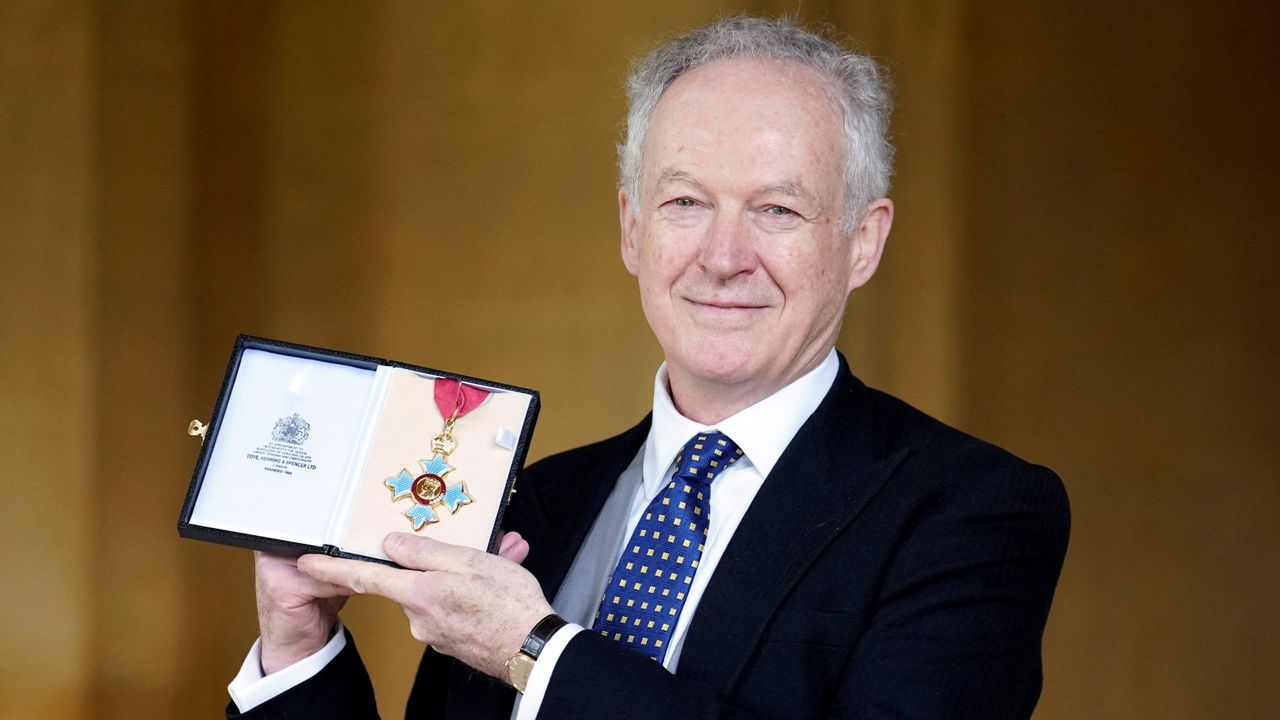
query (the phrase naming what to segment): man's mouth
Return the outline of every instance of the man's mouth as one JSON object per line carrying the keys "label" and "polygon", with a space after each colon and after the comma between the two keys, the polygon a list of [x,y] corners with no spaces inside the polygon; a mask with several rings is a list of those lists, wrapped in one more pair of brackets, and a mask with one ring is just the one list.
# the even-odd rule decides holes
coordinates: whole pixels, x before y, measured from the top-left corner
{"label": "man's mouth", "polygon": [[714,313],[725,313],[753,311],[763,309],[766,305],[745,300],[711,299],[704,299],[684,298],[696,309]]}

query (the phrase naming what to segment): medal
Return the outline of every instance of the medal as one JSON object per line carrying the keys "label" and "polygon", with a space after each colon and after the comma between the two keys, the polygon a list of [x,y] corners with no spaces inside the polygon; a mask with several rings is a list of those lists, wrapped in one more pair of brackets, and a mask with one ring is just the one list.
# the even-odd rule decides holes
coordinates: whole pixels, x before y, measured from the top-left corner
{"label": "medal", "polygon": [[434,397],[442,418],[448,413],[441,431],[431,441],[431,457],[419,459],[420,473],[414,473],[403,467],[397,475],[385,479],[384,484],[391,490],[393,503],[409,497],[414,504],[402,513],[410,522],[414,531],[419,531],[427,525],[439,522],[435,509],[443,505],[451,514],[473,501],[461,480],[451,485],[449,475],[456,469],[447,462],[450,455],[458,446],[452,432],[458,419],[484,402],[489,396],[488,392],[450,379],[439,378],[434,381]]}

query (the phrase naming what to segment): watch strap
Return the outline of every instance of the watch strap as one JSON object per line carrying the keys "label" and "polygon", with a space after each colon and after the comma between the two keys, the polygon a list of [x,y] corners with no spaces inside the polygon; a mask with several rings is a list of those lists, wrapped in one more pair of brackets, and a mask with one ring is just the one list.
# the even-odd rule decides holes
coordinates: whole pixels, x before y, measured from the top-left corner
{"label": "watch strap", "polygon": [[553,634],[562,627],[568,624],[566,620],[553,613],[545,617],[536,624],[526,637],[520,649],[520,653],[524,654],[532,659],[536,660]]}

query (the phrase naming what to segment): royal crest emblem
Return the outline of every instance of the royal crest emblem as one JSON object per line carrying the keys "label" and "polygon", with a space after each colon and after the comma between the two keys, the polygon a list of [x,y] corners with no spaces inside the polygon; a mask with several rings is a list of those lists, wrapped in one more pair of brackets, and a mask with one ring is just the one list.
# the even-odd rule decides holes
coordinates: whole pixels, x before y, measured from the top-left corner
{"label": "royal crest emblem", "polygon": [[274,425],[271,436],[273,441],[301,446],[308,439],[311,426],[297,412],[288,417],[280,418]]}

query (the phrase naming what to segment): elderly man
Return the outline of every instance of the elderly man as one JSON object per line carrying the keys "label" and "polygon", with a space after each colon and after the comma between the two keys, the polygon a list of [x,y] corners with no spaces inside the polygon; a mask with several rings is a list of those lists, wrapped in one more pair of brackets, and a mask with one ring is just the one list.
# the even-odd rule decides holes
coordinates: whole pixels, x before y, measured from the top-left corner
{"label": "elderly man", "polygon": [[257,563],[261,638],[232,687],[231,717],[367,717],[375,714],[371,685],[336,611],[350,593],[381,594],[403,605],[414,637],[428,645],[407,710],[410,718],[893,718],[1028,717],[1041,685],[1040,640],[1066,546],[1069,521],[1065,491],[1055,475],[939,423],[856,380],[834,348],[848,295],[875,274],[894,213],[886,194],[891,152],[885,138],[889,103],[874,63],[782,21],[734,17],[671,40],[637,65],[630,80],[627,137],[621,149],[621,253],[666,360],[656,374],[652,415],[623,435],[540,461],[522,474],[499,556],[401,534],[389,536],[385,549],[405,570],[320,556],[290,560],[261,554]]}

